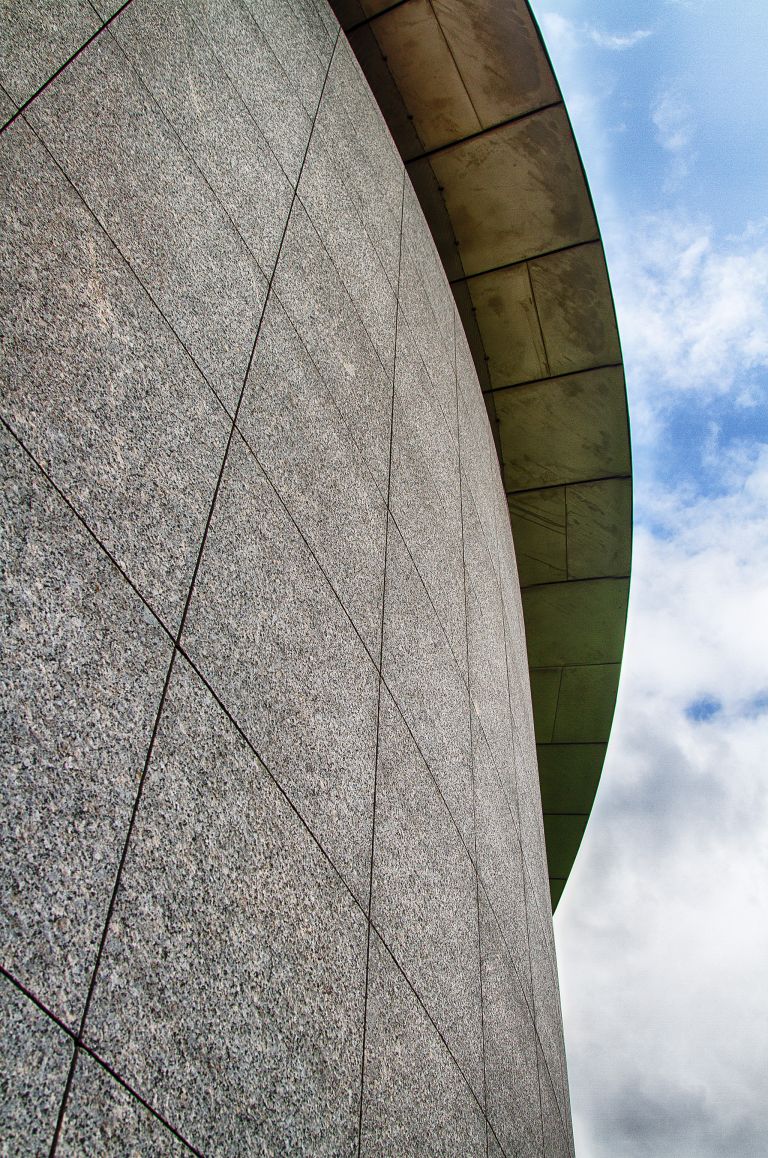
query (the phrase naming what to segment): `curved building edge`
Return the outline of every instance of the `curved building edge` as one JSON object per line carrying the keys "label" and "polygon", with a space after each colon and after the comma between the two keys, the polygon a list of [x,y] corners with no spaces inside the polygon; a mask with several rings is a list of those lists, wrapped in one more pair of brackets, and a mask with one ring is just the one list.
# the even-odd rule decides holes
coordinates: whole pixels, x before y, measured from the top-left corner
{"label": "curved building edge", "polygon": [[526,0],[403,0],[385,5],[374,0],[334,0],[334,7],[386,119],[420,199],[457,302],[482,387],[500,463],[515,545],[522,594],[552,906],[556,907],[577,854],[597,791],[615,708],[626,627],[632,541],[632,471],[627,399],[616,317],[595,210],[567,111],[537,24]]}

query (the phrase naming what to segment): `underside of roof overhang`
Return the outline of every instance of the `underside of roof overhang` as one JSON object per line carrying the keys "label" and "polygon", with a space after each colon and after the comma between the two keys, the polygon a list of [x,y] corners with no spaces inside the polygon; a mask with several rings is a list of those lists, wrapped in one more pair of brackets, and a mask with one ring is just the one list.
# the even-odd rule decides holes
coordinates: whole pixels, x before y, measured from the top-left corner
{"label": "underside of roof overhang", "polygon": [[594,208],[566,110],[541,38],[526,0],[335,0],[334,7],[386,118],[422,204],[456,298],[477,367],[497,445],[513,531],[522,591],[552,900],[555,908],[578,850],[599,781],[615,705],[625,630],[631,551],[631,461],[625,385],[614,308]]}

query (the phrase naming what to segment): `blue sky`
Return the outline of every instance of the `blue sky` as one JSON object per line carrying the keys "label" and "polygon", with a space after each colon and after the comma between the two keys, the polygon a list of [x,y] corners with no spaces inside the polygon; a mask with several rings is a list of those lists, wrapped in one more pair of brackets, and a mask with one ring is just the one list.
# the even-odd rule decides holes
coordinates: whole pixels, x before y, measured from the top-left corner
{"label": "blue sky", "polygon": [[768,386],[768,4],[763,0],[612,0],[535,0],[534,4],[575,128],[600,220],[617,307],[628,381],[635,476],[635,543],[626,654],[612,740],[592,820],[555,920],[578,1158],[745,1158],[768,1152]]}

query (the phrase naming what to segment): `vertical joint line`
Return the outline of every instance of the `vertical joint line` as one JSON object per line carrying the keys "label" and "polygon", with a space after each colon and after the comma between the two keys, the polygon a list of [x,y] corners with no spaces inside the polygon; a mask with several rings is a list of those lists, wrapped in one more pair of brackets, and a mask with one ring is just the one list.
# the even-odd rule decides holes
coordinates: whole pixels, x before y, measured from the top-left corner
{"label": "vertical joint line", "polygon": [[361,1155],[364,1099],[370,954],[376,819],[381,708],[383,681],[382,675],[387,579],[392,464],[398,336],[399,307],[406,174],[404,167],[401,201],[397,287],[394,332],[388,462],[387,492],[386,497],[384,548],[378,677],[378,691],[370,850],[369,863],[369,888],[366,931],[366,946],[362,1041],[361,1048],[360,1091],[359,1096],[357,1154]]}

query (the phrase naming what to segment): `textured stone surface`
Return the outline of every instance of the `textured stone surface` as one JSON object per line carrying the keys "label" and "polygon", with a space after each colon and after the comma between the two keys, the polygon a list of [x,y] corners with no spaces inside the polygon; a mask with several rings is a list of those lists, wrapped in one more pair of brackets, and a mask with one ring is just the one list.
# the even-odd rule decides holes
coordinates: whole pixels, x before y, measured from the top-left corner
{"label": "textured stone surface", "polygon": [[483,994],[487,1087],[487,1114],[497,1136],[508,1154],[528,1157],[541,1154],[539,1087],[536,1062],[537,1041],[529,1007],[509,945],[489,905],[481,897],[480,912]]}
{"label": "textured stone surface", "polygon": [[234,438],[199,572],[182,643],[350,883],[360,900],[367,903],[376,725],[377,677],[372,662],[314,559],[248,450],[238,436]]}
{"label": "textured stone surface", "polygon": [[244,741],[184,660],[176,660],[86,1030],[86,1040],[198,1149],[219,1154],[302,1152],[329,1154],[354,1153],[357,1126],[365,953],[364,919],[342,882]]}
{"label": "textured stone surface", "polygon": [[193,1152],[173,1132],[88,1054],[80,1050],[67,1103],[56,1152],[62,1158],[78,1158],[86,1154],[101,1154],[123,1158],[140,1155],[144,1158],[159,1158],[188,1155]]}
{"label": "textured stone surface", "polygon": [[[353,195],[351,177],[347,168],[350,162],[340,147],[348,120],[347,105],[360,98],[356,92],[348,92],[338,84],[319,109],[298,190],[298,195],[354,304],[386,372],[390,375],[394,357],[396,295],[397,280],[392,284],[367,229],[357,198]],[[362,195],[368,201],[376,200],[375,171],[368,170],[370,186]],[[392,224],[399,234],[399,216]],[[333,99],[339,91],[347,100]],[[336,65],[335,59],[330,71],[333,78]],[[356,88],[363,88],[360,79]]]}
{"label": "textured stone surface", "polygon": [[[118,46],[108,33],[98,38],[30,108],[29,119],[86,202],[121,251],[230,411],[234,410],[243,382],[265,296],[265,279],[249,250]],[[76,119],[67,115],[71,107],[79,110]]]}
{"label": "textured stone surface", "polygon": [[4,639],[2,649],[3,801],[0,851],[3,902],[0,929],[3,964],[72,1028],[79,1022],[172,647],[161,628],[33,463],[2,430]]}
{"label": "textured stone surface", "polygon": [[414,736],[468,849],[472,850],[474,840],[472,810],[471,761],[467,692],[458,667],[420,577],[395,526],[390,519],[388,539],[387,576],[384,622],[383,676]]}
{"label": "textured stone surface", "polygon": [[3,6],[2,27],[0,34],[0,81],[18,105],[29,99],[98,29],[101,23],[86,0],[24,0],[24,3],[8,3]]}
{"label": "textured stone surface", "polygon": [[[243,0],[185,0],[185,4],[199,28],[212,47],[253,118],[264,133],[270,146],[292,184],[297,180],[311,131],[312,114],[304,107],[294,79],[288,75],[266,36]],[[329,58],[332,45],[326,48]]]}
{"label": "textured stone surface", "polygon": [[110,29],[215,194],[267,276],[273,268],[294,192],[290,182],[268,145],[263,128],[250,112],[212,47],[181,0],[135,0]]}
{"label": "textured stone surface", "polygon": [[414,1154],[436,1156],[479,1156],[485,1152],[485,1124],[478,1105],[454,1061],[381,942],[375,935],[371,941],[361,1154],[370,1155]]}
{"label": "textured stone surface", "polygon": [[477,833],[476,863],[484,891],[492,907],[508,950],[514,957],[520,983],[530,1000],[531,988],[526,917],[526,898],[522,854],[516,830],[515,819],[501,786],[498,773],[486,741],[477,727],[473,727],[473,769]]}
{"label": "textured stone surface", "polygon": [[380,710],[372,912],[372,922],[391,949],[437,1025],[480,1101],[483,1093],[478,927],[476,881],[473,866],[443,801],[391,698],[383,690]]}
{"label": "textured stone surface", "polygon": [[273,295],[268,305],[238,421],[238,425],[323,568],[377,665],[379,660],[386,508],[338,407],[277,298]]}
{"label": "textured stone surface", "polygon": [[137,586],[172,628],[178,624],[224,449],[227,431],[219,404],[116,251],[28,128],[19,119],[3,136],[0,147],[6,225],[0,244],[3,266],[10,272],[1,298],[6,332],[2,353],[3,414]]}
{"label": "textured stone surface", "polygon": [[390,443],[392,376],[383,366],[347,291],[303,207],[297,201],[291,216],[274,284],[274,290],[290,317],[349,424],[382,494],[386,496]]}
{"label": "textured stone surface", "polygon": [[[378,107],[324,0],[132,0],[4,133],[3,417],[27,448],[7,442],[6,775],[0,861],[6,895],[2,960],[67,1026],[78,1027],[92,981],[84,1040],[62,1115],[59,1154],[310,1154],[559,1155],[570,1140],[569,1112],[521,599],[507,506],[485,402],[447,278],[463,275],[449,221],[434,220],[445,268]],[[17,1151],[48,1154],[73,1047],[53,1021],[6,984],[11,1009],[9,1127]],[[118,11],[117,0],[18,5],[10,69],[26,85],[75,52],[89,29]],[[444,196],[426,161],[410,166],[424,204]],[[609,525],[618,502],[589,494],[581,505]],[[499,405],[504,422],[540,420],[510,397]],[[601,543],[584,532],[578,564],[587,575]],[[470,286],[457,288],[478,356]],[[9,117],[20,90],[0,87],[0,116]],[[403,6],[391,19],[432,18],[425,6]],[[552,292],[547,326],[560,325]],[[474,76],[474,48],[461,59]]]}
{"label": "textured stone surface", "polygon": [[414,559],[449,641],[453,654],[462,672],[466,673],[465,597],[462,551],[461,501],[458,472],[458,450],[455,439],[444,422],[428,375],[421,359],[418,346],[401,310],[399,314],[390,493],[390,509]]}
{"label": "textured stone surface", "polygon": [[72,1057],[73,1046],[68,1035],[5,977],[0,974],[0,1062],[2,1069],[0,1080],[0,1145],[8,1155],[49,1155],[60,1103]]}

